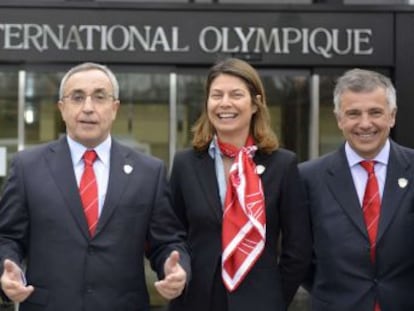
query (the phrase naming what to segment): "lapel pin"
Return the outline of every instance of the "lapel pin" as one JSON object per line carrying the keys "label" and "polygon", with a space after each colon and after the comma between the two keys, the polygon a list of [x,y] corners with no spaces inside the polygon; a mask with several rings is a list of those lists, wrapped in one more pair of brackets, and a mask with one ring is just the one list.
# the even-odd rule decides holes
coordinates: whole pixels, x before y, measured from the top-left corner
{"label": "lapel pin", "polygon": [[130,174],[133,170],[133,167],[131,165],[125,164],[127,165],[124,165],[123,169],[126,174]]}
{"label": "lapel pin", "polygon": [[400,188],[405,188],[408,184],[408,180],[405,178],[399,178],[398,180],[398,184]]}
{"label": "lapel pin", "polygon": [[256,173],[259,175],[263,174],[264,170],[265,172],[265,167],[262,165],[257,165],[256,168]]}

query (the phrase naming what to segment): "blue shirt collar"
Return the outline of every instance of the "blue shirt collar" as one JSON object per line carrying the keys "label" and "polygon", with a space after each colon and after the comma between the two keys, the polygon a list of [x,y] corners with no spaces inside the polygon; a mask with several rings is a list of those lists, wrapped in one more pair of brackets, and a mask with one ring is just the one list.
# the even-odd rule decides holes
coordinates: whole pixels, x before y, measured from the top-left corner
{"label": "blue shirt collar", "polygon": [[[350,167],[352,167],[359,164],[361,161],[366,160],[360,156],[356,151],[352,149],[352,148],[347,141],[345,144],[345,151],[348,162]],[[375,161],[383,164],[386,165],[388,164],[390,149],[390,142],[388,138],[387,140],[383,147],[377,155],[371,160],[375,160]]]}
{"label": "blue shirt collar", "polygon": [[[109,134],[108,137],[100,144],[94,148],[93,148],[98,155],[98,159],[107,167],[109,167],[110,157],[110,152],[112,140]],[[74,166],[78,164],[82,159],[83,154],[88,148],[84,146],[78,142],[69,137],[69,135],[66,135],[69,148],[71,153],[72,161]]]}

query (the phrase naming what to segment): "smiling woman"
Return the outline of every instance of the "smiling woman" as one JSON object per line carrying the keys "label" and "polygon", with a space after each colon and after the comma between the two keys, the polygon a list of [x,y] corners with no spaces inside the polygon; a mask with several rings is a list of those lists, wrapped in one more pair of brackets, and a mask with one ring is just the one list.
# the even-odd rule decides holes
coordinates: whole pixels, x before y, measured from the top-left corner
{"label": "smiling woman", "polygon": [[[208,72],[201,115],[194,125],[192,147],[180,151],[175,155],[171,173],[171,185],[174,202],[173,206],[177,215],[186,228],[192,251],[192,277],[186,289],[186,295],[173,300],[169,306],[169,311],[203,311],[286,310],[306,274],[311,257],[311,246],[308,217],[297,167],[296,154],[279,147],[278,139],[271,126],[264,86],[258,73],[251,65],[241,59],[229,58],[218,62]],[[282,248],[278,247],[279,237],[282,241]]]}
{"label": "smiling woman", "polygon": [[[251,104],[252,100],[250,92],[244,81],[242,79],[232,75],[222,74],[217,77],[211,84],[207,104],[208,117],[216,131],[219,138],[223,141],[232,141],[235,145],[239,147],[243,146],[250,129],[250,122],[252,117],[257,111],[257,106]],[[260,95],[254,95],[258,97],[257,100],[260,100]]]}

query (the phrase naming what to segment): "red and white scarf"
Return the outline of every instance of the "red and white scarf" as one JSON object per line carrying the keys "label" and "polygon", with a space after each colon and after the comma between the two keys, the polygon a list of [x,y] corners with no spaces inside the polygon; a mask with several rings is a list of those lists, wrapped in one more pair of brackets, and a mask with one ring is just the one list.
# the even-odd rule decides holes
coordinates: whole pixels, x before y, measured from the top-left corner
{"label": "red and white scarf", "polygon": [[256,166],[252,158],[257,148],[254,144],[253,138],[249,137],[245,146],[239,149],[232,145],[218,141],[221,152],[227,156],[234,158],[234,162],[230,169],[226,195],[224,205],[222,231],[222,275],[223,281],[227,289],[231,292],[237,288],[258,259],[263,251],[265,245],[266,227],[265,204],[261,180],[256,171]]}

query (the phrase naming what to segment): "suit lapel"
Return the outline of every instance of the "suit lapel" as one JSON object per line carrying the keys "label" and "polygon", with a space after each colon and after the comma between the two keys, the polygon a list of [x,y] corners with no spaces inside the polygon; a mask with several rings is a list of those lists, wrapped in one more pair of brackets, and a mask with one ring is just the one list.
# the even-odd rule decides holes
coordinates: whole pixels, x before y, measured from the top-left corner
{"label": "suit lapel", "polygon": [[[262,170],[259,174],[259,176],[262,182],[263,185],[265,183],[264,179],[266,175],[266,168],[271,165],[269,162],[271,158],[272,157],[265,153],[264,153],[259,150],[260,151],[257,151],[253,159],[255,163],[256,167],[256,170],[260,165]],[[270,178],[272,178],[271,175]]]}
{"label": "suit lapel", "polygon": [[[197,168],[196,170],[197,178],[199,182],[204,193],[205,198],[211,210],[214,214],[218,221],[221,223],[223,215],[222,206],[219,194],[217,179],[214,162],[209,155],[208,152],[203,152],[196,155],[196,164]],[[262,165],[266,168],[267,162],[270,157],[262,153],[258,152],[254,158],[256,165]]]}
{"label": "suit lapel", "polygon": [[85,238],[89,239],[88,226],[85,218],[74,172],[69,147],[67,143],[66,137],[64,137],[50,147],[49,151],[46,155],[46,162],[49,166],[51,174],[60,192],[66,203],[66,205]]}
{"label": "suit lapel", "polygon": [[[381,208],[380,221],[377,241],[379,241],[390,224],[397,211],[402,206],[401,201],[411,186],[410,184],[411,180],[409,172],[410,164],[408,160],[401,151],[401,149],[395,143],[391,142],[389,161],[387,168],[387,172]],[[401,181],[409,182],[404,186],[402,186]]]}
{"label": "suit lapel", "polygon": [[109,176],[108,186],[104,203],[101,215],[99,219],[97,228],[95,236],[97,236],[103,229],[107,223],[110,219],[117,206],[120,199],[121,195],[126,187],[129,179],[129,175],[124,171],[125,166],[128,165],[135,169],[140,169],[133,166],[132,161],[128,159],[129,150],[120,146],[115,140],[112,140],[110,163],[110,167]]}
{"label": "suit lapel", "polygon": [[196,154],[196,165],[197,167],[196,172],[197,178],[201,186],[202,191],[204,192],[204,196],[210,208],[219,222],[222,223],[222,213],[223,215],[221,200],[220,202],[219,192],[215,170],[214,162],[209,155],[208,152],[202,152]]}
{"label": "suit lapel", "polygon": [[325,173],[326,177],[327,186],[333,196],[344,211],[359,230],[368,238],[363,217],[361,208],[356,191],[353,180],[346,157],[344,147],[343,147],[330,158],[331,160]]}

